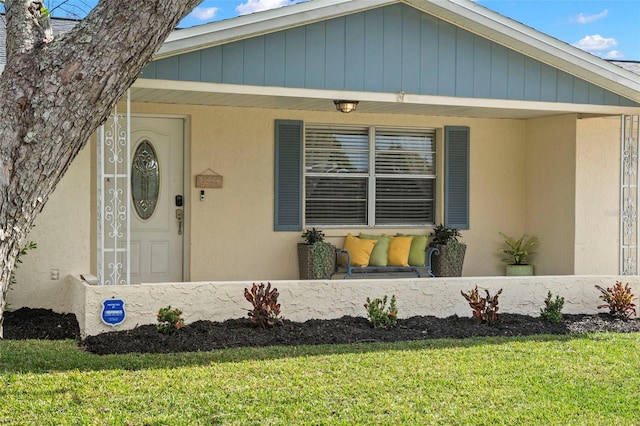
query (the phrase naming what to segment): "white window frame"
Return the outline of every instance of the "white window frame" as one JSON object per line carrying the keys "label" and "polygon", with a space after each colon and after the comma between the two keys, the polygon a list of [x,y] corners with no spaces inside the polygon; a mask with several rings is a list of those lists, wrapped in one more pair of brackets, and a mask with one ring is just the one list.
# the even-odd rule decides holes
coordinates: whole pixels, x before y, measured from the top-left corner
{"label": "white window frame", "polygon": [[[438,171],[438,145],[437,141],[438,129],[433,127],[422,127],[359,125],[349,125],[318,123],[305,123],[303,135],[303,181],[302,186],[303,190],[302,215],[304,226],[318,226],[326,228],[389,228],[434,226],[438,209],[436,192],[439,184]],[[368,132],[368,171],[366,175],[367,183],[367,215],[365,224],[339,224],[307,223],[307,195],[306,191],[308,174],[306,165],[307,161],[307,127],[324,127],[328,129],[361,129],[366,128]],[[433,160],[433,174],[404,174],[394,175],[393,178],[402,179],[428,179],[433,181],[433,192],[432,197],[431,220],[418,223],[394,223],[376,224],[376,181],[378,177],[376,170],[376,133],[377,129],[401,132],[404,131],[414,133],[423,131],[432,135],[433,141],[433,147],[431,152]],[[353,173],[350,177],[358,177],[363,175]],[[380,178],[389,177],[388,173]]]}

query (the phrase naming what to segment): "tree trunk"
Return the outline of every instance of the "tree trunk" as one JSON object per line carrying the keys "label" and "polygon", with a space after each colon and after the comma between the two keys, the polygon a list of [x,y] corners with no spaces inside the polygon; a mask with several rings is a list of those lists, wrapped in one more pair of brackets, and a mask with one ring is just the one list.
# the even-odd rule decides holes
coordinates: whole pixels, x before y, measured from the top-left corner
{"label": "tree trunk", "polygon": [[75,157],[98,126],[104,122],[116,103],[135,80],[173,28],[200,0],[102,0],[74,29],[54,40],[46,30],[46,16],[41,10],[42,2],[30,0],[6,0],[7,63],[0,79],[0,286],[0,338],[2,338],[2,321],[10,278],[17,254],[38,214]]}

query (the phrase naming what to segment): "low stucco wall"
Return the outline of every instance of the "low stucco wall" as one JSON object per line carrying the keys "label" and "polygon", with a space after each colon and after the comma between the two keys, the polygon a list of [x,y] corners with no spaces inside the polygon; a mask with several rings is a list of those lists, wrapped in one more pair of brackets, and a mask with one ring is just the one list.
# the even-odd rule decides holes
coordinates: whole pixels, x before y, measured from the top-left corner
{"label": "low stucco wall", "polygon": [[[602,302],[598,297],[600,293],[594,286],[610,287],[618,280],[629,283],[636,296],[640,290],[640,277],[596,276],[534,276],[517,278],[507,277],[371,279],[313,281],[275,281],[271,284],[279,290],[283,317],[295,321],[338,318],[345,315],[367,316],[363,305],[368,297],[374,298],[395,295],[400,319],[422,314],[443,317],[454,315],[469,317],[472,312],[460,292],[467,292],[476,285],[481,289],[488,289],[492,295],[501,288],[500,311],[538,316],[548,291],[565,298],[564,314],[590,314],[599,312],[596,306]],[[183,310],[186,323],[202,320],[223,321],[227,319],[246,317],[250,304],[244,299],[243,290],[253,282],[205,282],[150,284],[123,286],[91,286],[75,277],[70,277],[74,303],[74,312],[77,316],[83,337],[109,331],[131,329],[139,325],[155,324],[158,310],[167,305]],[[123,323],[114,327],[104,324],[101,319],[102,301],[116,297],[125,301],[126,318]]]}

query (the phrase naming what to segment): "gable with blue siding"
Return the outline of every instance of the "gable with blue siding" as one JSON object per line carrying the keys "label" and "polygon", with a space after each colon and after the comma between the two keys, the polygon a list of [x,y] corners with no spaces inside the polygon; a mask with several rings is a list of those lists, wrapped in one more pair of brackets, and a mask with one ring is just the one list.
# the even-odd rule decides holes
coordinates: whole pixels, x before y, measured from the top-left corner
{"label": "gable with blue siding", "polygon": [[404,4],[396,4],[302,26],[154,61],[143,71],[142,78],[277,87],[394,93],[401,92],[424,95],[623,106],[640,106],[635,102],[505,47]]}

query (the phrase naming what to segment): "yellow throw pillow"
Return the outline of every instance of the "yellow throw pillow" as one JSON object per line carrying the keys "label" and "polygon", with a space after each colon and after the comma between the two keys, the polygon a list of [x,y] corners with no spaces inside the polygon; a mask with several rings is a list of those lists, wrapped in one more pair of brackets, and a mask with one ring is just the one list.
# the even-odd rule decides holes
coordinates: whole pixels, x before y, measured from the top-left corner
{"label": "yellow throw pillow", "polygon": [[388,256],[388,266],[409,266],[408,261],[409,254],[412,241],[413,238],[410,236],[396,236],[392,237],[389,245]]}
{"label": "yellow throw pillow", "polygon": [[361,239],[353,236],[349,233],[345,239],[344,249],[349,252],[351,261],[351,266],[368,266],[370,256],[377,241],[373,240]]}

